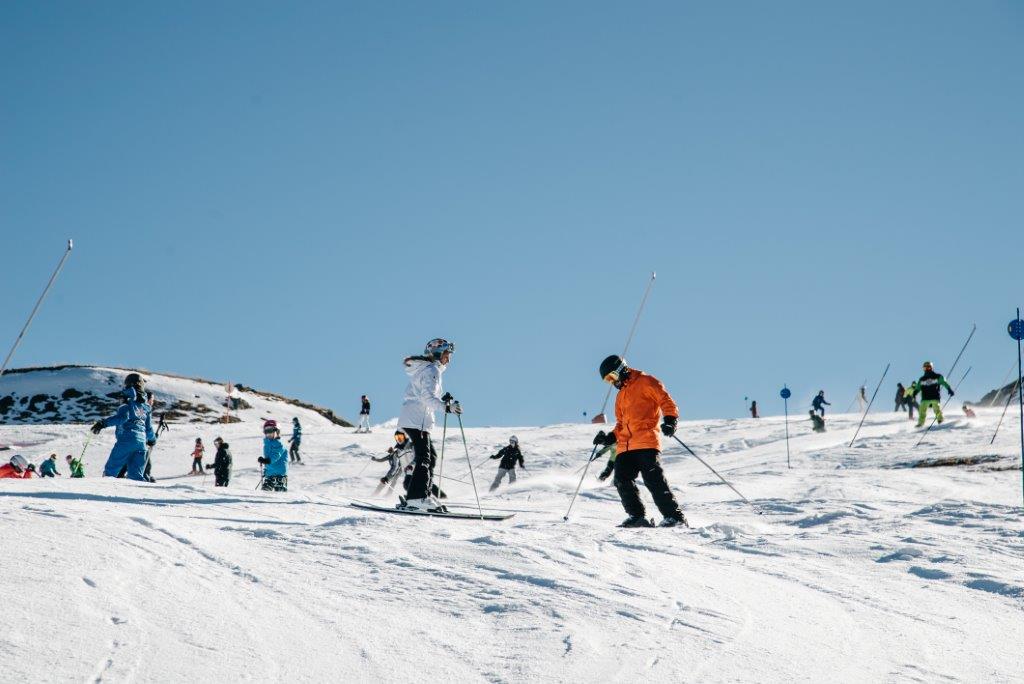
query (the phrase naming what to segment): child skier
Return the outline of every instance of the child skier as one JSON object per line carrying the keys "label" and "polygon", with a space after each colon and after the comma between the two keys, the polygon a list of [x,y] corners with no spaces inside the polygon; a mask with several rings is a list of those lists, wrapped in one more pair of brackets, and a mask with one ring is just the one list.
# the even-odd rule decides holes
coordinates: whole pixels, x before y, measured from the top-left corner
{"label": "child skier", "polygon": [[822,417],[825,415],[825,411],[824,406],[830,406],[831,404],[825,400],[824,390],[820,390],[817,396],[812,400],[812,406],[815,411],[819,412]]}
{"label": "child skier", "polygon": [[194,475],[204,473],[203,465],[202,461],[205,450],[201,438],[196,438],[194,449],[191,455],[193,456],[192,468],[190,474]]}
{"label": "child skier", "polygon": [[414,467],[406,498],[401,496],[398,507],[431,512],[442,512],[446,510],[434,494],[433,472],[437,456],[429,435],[435,424],[435,410],[461,414],[461,407],[449,393],[442,394],[442,375],[450,361],[456,345],[441,338],[434,338],[426,344],[423,354],[407,357],[403,362],[410,381],[404,395],[398,426],[409,436],[414,452]]}
{"label": "child skier", "polygon": [[139,374],[131,373],[126,376],[122,393],[124,403],[114,416],[98,421],[90,428],[96,435],[106,427],[115,426],[116,442],[104,467],[103,477],[116,477],[123,466],[127,466],[126,474],[129,479],[140,481],[146,481],[144,474],[147,446],[151,446],[157,442],[151,420],[151,408],[147,401],[143,380]]}
{"label": "child skier", "polygon": [[940,396],[941,387],[945,387],[950,398],[955,395],[954,391],[942,375],[935,372],[930,361],[924,361],[923,366],[923,374],[911,387],[909,391],[912,397],[916,398],[919,392],[922,398],[918,416],[917,427],[923,427],[929,408],[934,410],[937,422],[941,424],[944,419],[941,409]]}
{"label": "child skier", "polygon": [[495,478],[490,487],[491,492],[496,490],[506,475],[508,476],[510,486],[516,482],[516,474],[515,469],[517,462],[520,467],[525,469],[525,466],[522,454],[520,450],[517,437],[513,435],[509,440],[509,444],[501,449],[498,453],[489,457],[493,460],[500,459],[499,467]]}
{"label": "child skier", "polygon": [[20,455],[14,455],[8,464],[0,466],[0,479],[30,479],[35,471],[35,466],[28,463],[24,457]]}
{"label": "child skier", "polygon": [[374,496],[378,495],[387,487],[391,487],[403,469],[403,462],[411,455],[412,445],[405,432],[397,429],[394,434],[395,444],[389,448],[383,457],[370,457],[373,461],[378,462],[389,461],[389,469],[385,476],[381,477],[379,484],[375,491]]}
{"label": "child skier", "polygon": [[228,486],[230,480],[232,461],[232,457],[229,450],[229,445],[223,441],[221,437],[217,437],[214,441],[216,451],[214,463],[206,465],[207,470],[213,468],[215,477],[215,486]]}
{"label": "child skier", "polygon": [[78,459],[74,459],[72,455],[68,454],[65,459],[68,465],[71,479],[84,478],[84,469],[82,461]]}
{"label": "child skier", "polygon": [[814,410],[810,410],[809,414],[812,421],[812,430],[815,432],[826,432],[824,418],[818,415]]}
{"label": "child skier", "polygon": [[39,473],[40,477],[51,477],[60,476],[60,474],[57,470],[57,457],[55,453],[40,463]]}
{"label": "child skier", "polygon": [[289,450],[289,458],[290,462],[301,463],[300,447],[302,436],[302,429],[298,417],[293,417],[292,422],[292,434],[289,440],[290,445]]}
{"label": "child skier", "polygon": [[356,433],[367,433],[371,432],[369,422],[371,405],[367,395],[361,395],[361,407],[359,421],[356,431]]}
{"label": "child skier", "polygon": [[613,355],[603,360],[599,368],[600,377],[618,389],[615,405],[616,423],[615,431],[605,434],[602,430],[593,440],[594,445],[616,445],[617,453],[614,468],[614,482],[628,516],[621,527],[654,527],[653,521],[646,518],[645,509],[635,482],[637,476],[641,475],[657,506],[664,517],[659,526],[670,527],[678,525],[687,526],[687,522],[666,479],[659,460],[660,440],[658,433],[658,420],[661,415],[660,431],[667,437],[674,435],[678,418],[678,408],[660,381],[653,376],[629,367],[621,357]]}
{"label": "child skier", "polygon": [[288,457],[287,452],[280,440],[280,431],[275,420],[267,420],[263,425],[264,436],[263,456],[257,460],[264,466],[262,491],[287,491],[287,477]]}

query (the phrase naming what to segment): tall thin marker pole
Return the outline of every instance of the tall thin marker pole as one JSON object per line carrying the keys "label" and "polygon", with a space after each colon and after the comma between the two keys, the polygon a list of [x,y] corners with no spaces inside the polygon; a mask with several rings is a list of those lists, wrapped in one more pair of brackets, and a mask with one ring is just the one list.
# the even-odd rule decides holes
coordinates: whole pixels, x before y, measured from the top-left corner
{"label": "tall thin marker pole", "polygon": [[1020,309],[1018,306],[1017,311],[1016,319],[1009,324],[1008,331],[1011,337],[1017,341],[1018,351],[1018,397],[1020,413],[1021,466],[1022,478],[1022,497],[1024,497],[1024,383],[1022,383],[1022,376],[1024,376],[1024,368],[1022,368],[1022,357],[1021,342],[1024,337],[1024,321],[1021,320],[1020,313]]}
{"label": "tall thin marker pole", "polygon": [[784,387],[780,392],[780,396],[784,399],[785,421],[785,430],[787,454],[787,468],[791,469],[790,452],[788,425],[788,400],[791,396],[791,392],[785,384]]}
{"label": "tall thin marker pole", "polygon": [[874,401],[887,374],[891,364],[887,363],[886,367],[873,394],[871,399],[866,407],[860,423],[850,444],[849,447],[852,447],[860,431]]}
{"label": "tall thin marker pole", "polygon": [[37,301],[31,313],[3,362],[0,366],[0,377],[6,371],[9,362],[22,340],[25,333],[29,327],[37,312],[62,269],[73,248],[73,241],[69,238],[66,250],[59,262],[57,267],[51,276],[44,290]]}

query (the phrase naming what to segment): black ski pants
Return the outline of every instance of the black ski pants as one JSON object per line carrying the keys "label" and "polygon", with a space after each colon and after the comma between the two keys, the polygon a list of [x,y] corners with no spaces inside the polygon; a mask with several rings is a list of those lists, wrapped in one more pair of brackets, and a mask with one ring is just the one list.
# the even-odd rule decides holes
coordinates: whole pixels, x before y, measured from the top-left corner
{"label": "black ski pants", "polygon": [[638,475],[642,476],[644,484],[650,492],[663,517],[682,517],[679,506],[667,482],[659,460],[659,451],[655,449],[643,449],[624,452],[617,455],[614,468],[614,482],[626,513],[631,516],[645,517],[645,507],[640,498],[638,489],[635,481]]}
{"label": "black ski pants", "polygon": [[407,494],[408,499],[421,499],[427,497],[432,488],[433,472],[436,464],[437,456],[428,432],[410,428],[403,428],[412,443],[414,452],[413,471]]}
{"label": "black ski pants", "polygon": [[289,449],[289,456],[291,462],[297,462],[301,461],[300,448],[301,440],[292,440]]}

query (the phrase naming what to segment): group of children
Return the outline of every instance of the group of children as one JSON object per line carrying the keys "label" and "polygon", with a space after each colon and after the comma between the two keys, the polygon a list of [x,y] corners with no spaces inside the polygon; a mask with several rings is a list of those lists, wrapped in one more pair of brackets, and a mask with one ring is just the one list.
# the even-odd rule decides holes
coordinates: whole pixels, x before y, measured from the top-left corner
{"label": "group of children", "polygon": [[[0,467],[0,479],[10,478],[15,479],[26,479],[34,476],[41,477],[55,477],[63,475],[57,470],[57,456],[54,452],[47,458],[43,460],[38,468],[20,455],[14,455],[8,463]],[[71,478],[84,478],[84,469],[80,459],[76,459],[69,453],[65,458],[69,468]]]}

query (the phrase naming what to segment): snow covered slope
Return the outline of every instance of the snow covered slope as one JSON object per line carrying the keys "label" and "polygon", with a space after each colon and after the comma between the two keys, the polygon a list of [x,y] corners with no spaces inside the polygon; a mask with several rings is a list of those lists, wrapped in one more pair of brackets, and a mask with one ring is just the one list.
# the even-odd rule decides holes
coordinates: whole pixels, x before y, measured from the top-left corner
{"label": "snow covered slope", "polygon": [[[255,493],[261,434],[256,424],[180,426],[164,436],[154,456],[157,485],[96,479],[113,437],[105,433],[87,448],[85,480],[0,481],[4,598],[0,630],[6,681],[490,681],[1020,681],[1024,660],[1019,644],[1024,617],[1024,521],[1015,430],[1005,428],[993,447],[988,444],[999,410],[981,410],[976,420],[957,419],[912,448],[920,434],[899,414],[872,414],[855,448],[847,448],[857,417],[831,416],[827,434],[812,434],[803,421],[791,421],[793,469],[787,469],[782,418],[683,422],[679,435],[759,507],[760,513],[741,502],[704,467],[676,447],[667,449],[663,462],[694,529],[617,529],[623,514],[612,485],[595,480],[601,464],[593,464],[569,523],[561,521],[594,432],[592,426],[568,425],[516,429],[529,468],[514,487],[486,493],[497,463],[488,459],[475,473],[484,508],[518,511],[504,523],[411,518],[355,510],[349,501],[369,498],[386,465],[368,461],[391,444],[390,429],[359,436],[323,421],[305,434],[306,465],[292,467],[288,494]],[[191,440],[217,434],[230,441],[236,465],[231,487],[214,490],[212,478],[187,477]],[[28,455],[79,453],[86,433],[81,425],[0,427],[0,441],[44,441]],[[443,464],[453,501],[472,506],[473,493],[459,432],[449,428]],[[508,439],[509,429],[467,429],[470,457],[480,462]],[[971,457],[979,466],[924,468],[950,456]]]}
{"label": "snow covered slope", "polygon": [[[0,421],[6,424],[49,424],[71,422],[92,422],[113,413],[120,404],[120,393],[125,376],[130,372],[139,372],[147,379],[147,389],[154,392],[157,402],[154,413],[163,414],[171,422],[218,423],[224,420],[229,402],[227,384],[152,372],[146,370],[83,366],[59,366],[48,368],[12,369],[0,377]],[[261,421],[267,416],[280,420],[298,415],[303,424],[324,422],[347,426],[351,425],[330,411],[294,400],[238,385],[231,387],[231,410],[227,419],[234,422]]]}

